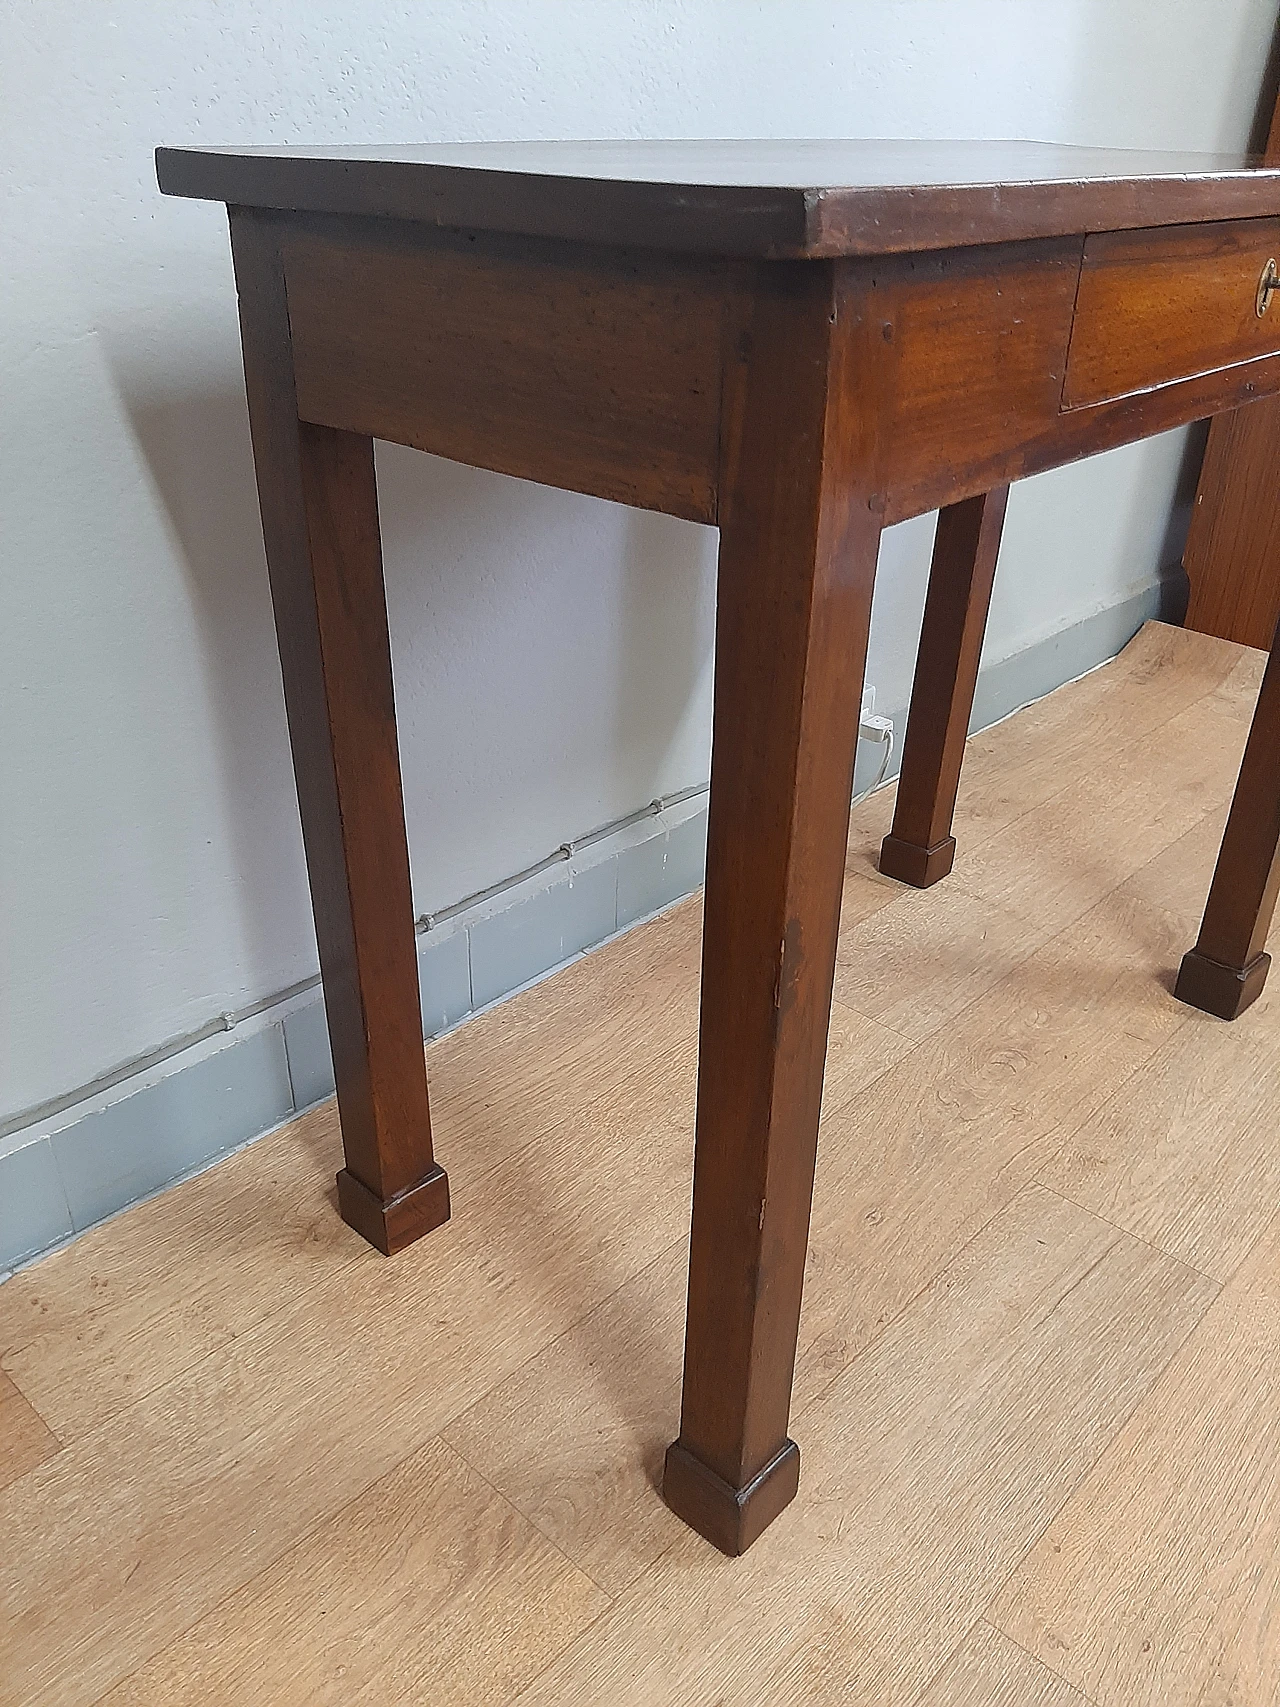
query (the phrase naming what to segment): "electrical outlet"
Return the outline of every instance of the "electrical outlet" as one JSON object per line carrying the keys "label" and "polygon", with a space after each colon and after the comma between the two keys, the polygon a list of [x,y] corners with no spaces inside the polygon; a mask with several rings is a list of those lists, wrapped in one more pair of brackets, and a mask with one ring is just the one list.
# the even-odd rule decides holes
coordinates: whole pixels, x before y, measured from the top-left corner
{"label": "electrical outlet", "polygon": [[863,687],[859,734],[861,739],[881,743],[890,740],[892,736],[892,720],[875,715],[876,690],[872,684]]}
{"label": "electrical outlet", "polygon": [[[853,800],[854,806],[882,784],[886,777],[893,753],[894,731],[892,719],[874,712],[875,688],[867,685],[863,691],[859,731],[859,755],[864,762],[855,766],[855,789]],[[863,750],[862,743],[881,748],[878,759]],[[866,779],[864,786],[858,787],[863,780],[857,773],[864,771],[875,773]]]}

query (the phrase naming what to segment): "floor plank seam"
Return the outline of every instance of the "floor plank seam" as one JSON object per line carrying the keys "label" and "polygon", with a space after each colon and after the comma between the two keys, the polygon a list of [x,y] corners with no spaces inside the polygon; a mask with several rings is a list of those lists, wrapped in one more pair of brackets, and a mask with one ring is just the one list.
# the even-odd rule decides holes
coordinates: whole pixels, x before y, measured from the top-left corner
{"label": "floor plank seam", "polygon": [[[337,1114],[228,1176],[228,1186],[109,1242],[13,1299],[0,1378],[21,1431],[10,1573],[23,1701],[210,1700],[268,1663],[281,1704],[332,1689],[336,1605],[368,1691],[399,1703],[478,1644],[451,1689],[510,1707],[565,1700],[762,1699],[786,1685],[922,1701],[1066,1698],[1087,1707],[1196,1694],[1203,1673],[1257,1704],[1276,1687],[1265,1528],[1277,1485],[1266,1423],[1265,1355],[1228,1355],[1238,1306],[1274,1292],[1280,1221],[1270,1210],[1265,1120],[1280,1006],[1232,1028],[1175,1002],[1168,977],[1208,881],[1220,755],[1249,721],[1240,662],[1197,693],[1216,656],[1196,635],[1151,630],[1103,690],[1076,702],[973,758],[975,805],[996,815],[1044,785],[1054,789],[987,833],[960,837],[997,902],[950,878],[961,918],[876,874],[869,812],[846,876],[849,966],[863,943],[880,970],[848,981],[922,1036],[835,997],[831,1101],[824,1105],[810,1321],[791,1433],[809,1440],[809,1476],[763,1570],[725,1561],[680,1528],[661,1503],[659,1453],[676,1413],[677,1304],[693,1137],[688,1010],[698,919],[638,955],[664,1027],[637,1067],[614,995],[634,985],[635,955],[497,1022],[438,1060],[452,1109],[465,1220],[498,1189],[505,1212],[388,1273],[353,1234],[317,1228]],[[265,1220],[218,1262],[243,1192],[286,1156],[302,1229]],[[939,1440],[931,1407],[949,1324],[966,1322],[964,1434]],[[406,1311],[413,1325],[359,1365],[379,1379],[353,1383],[327,1319],[351,1315],[381,1342]],[[1093,772],[1060,782],[1088,731],[1114,725],[1122,762],[1115,801]],[[915,1590],[903,1599],[895,1576],[900,1499],[932,1536]],[[556,1158],[550,1235],[503,1171]],[[885,1446],[884,1477],[864,1499],[862,1453],[915,1413],[924,1455]],[[661,1142],[665,1207],[657,1211],[628,1131],[637,1111]],[[1138,1659],[1133,1634],[1153,1593],[1185,1646]],[[1253,1573],[1205,1607],[1184,1558],[1224,1570],[1238,1553]],[[533,1078],[488,1151],[484,1111],[526,1061]],[[585,1205],[621,1193],[606,1225],[628,1228],[625,1248],[577,1237]],[[424,1342],[441,1275],[467,1338]],[[5,1361],[18,1356],[69,1434],[57,1433]],[[1015,1353],[1035,1375],[1036,1413],[1002,1373]],[[352,1552],[392,1518],[407,1552]],[[1082,1289],[1101,1240],[1115,1259],[1111,1281]],[[510,1288],[537,1274],[537,1298],[509,1320]],[[392,1409],[377,1437],[362,1422],[380,1389]],[[888,1127],[873,1179],[858,1181],[882,1119]],[[563,1224],[574,1229],[562,1261],[542,1250]],[[898,1407],[879,1379],[906,1362]],[[1010,1212],[1032,1244],[993,1236]],[[413,1648],[374,1639],[392,1620]],[[894,991],[895,952],[916,962]],[[1117,1517],[1115,1489],[1139,1489]],[[1144,862],[1113,881],[1133,848]]]}
{"label": "floor plank seam", "polygon": [[[850,1109],[888,1076],[904,1064],[927,1039],[922,1039],[914,1042],[900,1033],[894,1032],[895,1036],[907,1045],[902,1054],[888,1063],[872,1077],[858,1084],[839,1099],[829,1104],[824,1099],[820,1107],[820,1120],[828,1120]],[[870,1018],[859,1010],[850,1008],[864,1020]],[[823,1153],[821,1149],[822,1137],[820,1125],[819,1142],[819,1158]],[[878,1025],[882,1022],[871,1021]],[[882,1027],[886,1031],[892,1028]]]}
{"label": "floor plank seam", "polygon": [[[1220,1292],[1227,1282],[1202,1270],[1182,1256],[1137,1233],[1104,1215],[1092,1206],[1081,1202],[1060,1186],[1045,1180],[1042,1173],[1032,1182],[1101,1223],[1110,1227],[1168,1261],[1197,1276],[1215,1288],[1215,1294]],[[1046,1170],[1054,1164],[1050,1161],[1046,1166]]]}
{"label": "floor plank seam", "polygon": [[[591,1582],[605,1598],[607,1603],[596,1616],[601,1616],[610,1609],[618,1597],[604,1588],[587,1569],[565,1553],[563,1547],[505,1493],[441,1431],[408,1454],[383,1475],[390,1475],[410,1458],[414,1457],[433,1441],[437,1441],[461,1463],[471,1470],[505,1508],[542,1538],[569,1570]],[[575,1634],[574,1641],[586,1631],[587,1625]]]}
{"label": "floor plank seam", "polygon": [[[166,1389],[190,1376],[212,1358],[223,1355],[234,1342],[260,1329],[284,1311],[304,1299],[317,1287],[329,1281],[335,1282],[362,1263],[396,1261],[371,1252],[354,1232],[349,1239],[358,1247],[340,1267],[316,1274],[299,1289],[282,1296],[273,1305],[186,1364],[168,1373],[165,1378],[143,1392],[133,1394],[127,1401],[95,1418],[91,1426],[63,1441],[58,1437],[61,1446],[90,1440],[106,1426],[126,1415],[138,1405],[163,1393]],[[655,1256],[626,1278],[544,1345],[537,1348],[515,1368],[522,1368],[550,1346],[557,1343],[624,1286],[628,1285],[681,1242],[682,1238],[673,1241]],[[488,1176],[514,1158],[534,1149],[539,1140],[533,1139],[502,1159],[486,1167],[471,1182],[470,1189],[478,1188]],[[438,1432],[452,1424],[456,1418],[509,1379],[516,1370],[510,1370],[499,1377],[474,1400],[469,1400],[459,1412],[445,1420]],[[17,1377],[6,1368],[5,1372],[18,1387]],[[226,1157],[227,1163],[236,1162],[238,1156]]]}
{"label": "floor plank seam", "polygon": [[[966,1241],[955,1249],[931,1276],[907,1298],[902,1307],[893,1312],[879,1328],[874,1336],[858,1349],[848,1361],[847,1364],[841,1364],[840,1369],[836,1369],[835,1374],[820,1388],[809,1396],[802,1406],[794,1413],[798,1417],[802,1417],[816,1400],[828,1390],[829,1386],[837,1381],[857,1362],[858,1358],[865,1354],[871,1347],[877,1343],[882,1336],[889,1328],[906,1310],[911,1308],[911,1304],[915,1304],[916,1299],[923,1296],[939,1277],[940,1273],[944,1273],[949,1267],[963,1256],[964,1250],[968,1250],[968,1246],[991,1224],[989,1223],[996,1220],[999,1214],[1004,1214],[1004,1210],[1010,1205],[1000,1205],[1000,1209],[995,1210],[981,1226],[976,1228]],[[1044,1167],[1029,1180],[1026,1181],[1026,1185],[1021,1186],[1021,1190],[1015,1191],[1014,1196],[1008,1201],[1012,1203],[1025,1192],[1030,1185],[1043,1186],[1044,1190],[1052,1192],[1055,1196],[1072,1204],[1073,1209],[1084,1209],[1085,1214],[1094,1214],[1093,1210],[1085,1209],[1085,1205],[1076,1202],[1072,1198],[1068,1198],[1063,1191],[1056,1190],[1055,1186],[1047,1185],[1042,1175],[1052,1167],[1058,1153],[1067,1140],[1078,1132],[1086,1120],[1092,1120],[1097,1113],[1107,1106],[1113,1096],[1117,1096],[1140,1071],[1143,1067],[1157,1051],[1162,1047],[1162,1042],[1152,1046],[1146,1056],[1141,1062],[1135,1062],[1133,1069],[1128,1072],[1118,1086],[1114,1087],[1114,1091],[1105,1098],[1101,1102],[1080,1111],[1079,1120],[1074,1121],[1068,1125],[1064,1123],[1057,1128],[1052,1128],[1058,1132],[1062,1133],[1062,1144],[1055,1145],[1055,1153],[1048,1161],[1044,1162]],[[1138,1239],[1138,1243],[1143,1244],[1149,1244],[1150,1250],[1159,1251],[1159,1255],[1164,1256],[1167,1260],[1178,1261],[1183,1268],[1190,1268],[1191,1272],[1200,1274],[1201,1279],[1206,1280],[1216,1287],[1220,1287],[1220,1281],[1213,1279],[1212,1275],[1204,1275],[1190,1263],[1185,1263],[1181,1258],[1177,1258],[1167,1251],[1159,1250],[1159,1246],[1155,1246],[1145,1239]],[[877,1079],[881,1079],[895,1070],[912,1055],[918,1050],[932,1041],[936,1033],[931,1033],[917,1041],[911,1047],[897,1062],[893,1062],[884,1070],[884,1074],[877,1074]],[[850,1096],[836,1105],[833,1112],[847,1110],[869,1087],[861,1087],[856,1091],[850,1092]],[[1055,940],[1056,935],[1062,935],[1062,932],[1055,932],[1055,935],[1051,935],[1038,944],[1032,953],[1039,953],[1039,949],[1042,949]],[[957,1009],[957,1012],[947,1019],[944,1024],[950,1024],[964,1014],[974,1002],[969,1002],[964,1009]],[[975,1002],[980,1002],[996,985],[988,985],[988,988],[975,997]],[[1126,1227],[1116,1227],[1116,1231],[1125,1233],[1132,1238],[1137,1238],[1137,1234],[1128,1234]],[[1095,1221],[1106,1221],[1105,1215],[1094,1215]],[[1004,982],[1005,976],[1009,976],[1009,973],[1003,973],[998,982]],[[1046,1133],[1046,1140],[1053,1136],[1053,1132]],[[1108,1222],[1108,1226],[1114,1226],[1113,1222]],[[1115,891],[1108,891],[1108,894],[1113,894]],[[1101,900],[1106,900],[1106,896],[1102,896]],[[1063,930],[1068,929],[1068,927],[1063,927]],[[944,1028],[940,1026],[939,1031]]]}
{"label": "floor plank seam", "polygon": [[1028,1649],[991,1620],[985,1612],[980,1615],[974,1624],[984,1624],[1017,1649],[1048,1675],[1060,1681],[1079,1696],[1085,1707],[1103,1707],[1080,1687],[1037,1654]]}
{"label": "floor plank seam", "polygon": [[0,1365],[0,1372],[6,1376],[16,1391],[55,1443],[55,1453],[62,1451],[68,1443],[55,1429],[37,1403],[26,1391],[17,1377],[8,1369]]}
{"label": "floor plank seam", "polygon": [[[1042,938],[1035,940],[1021,957],[1010,961],[984,986],[943,1016],[927,1031],[916,1037],[900,1031],[845,996],[834,998],[866,1020],[881,1027],[906,1041],[911,1047],[909,1053],[934,1040],[981,1002],[1077,921],[1073,919]],[[956,885],[954,890],[988,911],[998,913],[1020,927],[1026,927],[1027,921],[994,903]],[[901,1062],[894,1062],[885,1071],[890,1071]],[[840,963],[840,952],[837,948],[837,967]]]}
{"label": "floor plank seam", "polygon": [[857,1362],[876,1346],[893,1325],[936,1284],[940,1277],[956,1264],[975,1241],[1028,1190],[1039,1182],[1030,1180],[1002,1204],[947,1256],[935,1271],[916,1288],[878,1327],[875,1333],[817,1389],[812,1392],[792,1413],[793,1419],[801,1418],[813,1408],[835,1383],[853,1369]]}
{"label": "floor plank seam", "polygon": [[[318,1516],[296,1536],[247,1575],[210,1600],[190,1621],[171,1633],[156,1647],[141,1657],[137,1663],[111,1681],[88,1705],[94,1707],[127,1684],[187,1637],[196,1627],[303,1545],[350,1506],[364,1498],[383,1476],[391,1473],[393,1466],[365,1484],[353,1495]],[[413,1450],[422,1450],[436,1436],[430,1436]]]}
{"label": "floor plank seam", "polygon": [[[489,1387],[442,1423],[438,1431],[442,1438],[465,1415],[482,1404],[536,1360],[552,1351],[625,1289],[636,1284],[642,1277],[669,1257],[673,1251],[686,1245],[686,1237],[682,1235],[666,1245],[655,1255],[594,1302],[590,1307],[528,1356],[496,1378]],[[451,1449],[460,1452],[450,1441],[446,1440]]]}
{"label": "floor plank seam", "polygon": [[519,1701],[533,1691],[543,1677],[572,1652],[573,1648],[585,1640],[598,1623],[615,1609],[664,1558],[674,1544],[674,1540],[633,1582],[616,1597],[608,1601],[569,1641],[558,1653],[550,1657],[542,1667],[522,1684],[515,1694],[506,1696],[499,1707],[518,1707]]}
{"label": "floor plank seam", "polygon": [[474,1460],[442,1432],[437,1438],[490,1489],[493,1494],[526,1525],[540,1535],[565,1563],[571,1569],[587,1579],[605,1596],[609,1604],[601,1610],[607,1612],[619,1596],[606,1589],[588,1569],[565,1553],[560,1543],[528,1512],[522,1509],[511,1496],[504,1493]]}
{"label": "floor plank seam", "polygon": [[[965,847],[975,852],[987,846],[1012,830],[1026,818],[1060,801],[1080,786],[1079,778],[1068,779],[1060,788],[1052,791],[999,825],[980,840],[966,838]],[[1160,718],[1148,727],[1112,748],[1111,759],[1113,764],[1118,756],[1129,747],[1151,739],[1162,729],[1179,718],[1189,715],[1220,691],[1222,684],[1209,688],[1167,716]],[[1151,857],[1115,883],[1082,910],[1086,913],[1091,906],[1113,894],[1155,859],[1182,840],[1201,824],[1210,813],[1221,809],[1222,805],[1230,800],[1235,782],[1227,787],[1220,801],[1215,800],[1214,805],[1208,807],[1194,826],[1161,846]],[[988,905],[999,905],[965,886],[963,869],[949,874],[947,881],[948,887],[964,893],[969,899],[983,902]],[[1065,922],[1061,928],[1064,929],[1075,923],[1082,913]],[[966,739],[966,752],[970,742],[977,738],[976,734]],[[1076,685],[1069,682],[1064,688]],[[1023,924],[1029,921],[1019,919]],[[1061,934],[1061,929],[1053,934]],[[1052,937],[1044,939],[1050,942]]]}
{"label": "floor plank seam", "polygon": [[[535,1530],[569,1569],[591,1582],[607,1600],[590,1622],[577,1632],[562,1653],[612,1607],[615,1599],[573,1560],[449,1441],[439,1431],[420,1442],[350,1496],[318,1517],[276,1554],[262,1562],[258,1568],[209,1602],[189,1623],[172,1633],[164,1642],[94,1697],[89,1707],[96,1707],[184,1640],[201,1623],[215,1615],[222,1606],[242,1593],[313,1539],[316,1534],[366,1498],[372,1489],[433,1444],[437,1444],[470,1469],[517,1520]],[[547,1664],[554,1664],[561,1655],[557,1653]]]}
{"label": "floor plank seam", "polygon": [[[1049,1529],[1091,1476],[1096,1472],[1124,1434],[1132,1420],[1148,1401],[1151,1395],[1159,1386],[1166,1374],[1195,1338],[1221,1295],[1219,1283],[1209,1280],[1216,1290],[1191,1328],[1169,1353],[1154,1371],[1149,1382],[1130,1407],[1117,1420],[1109,1435],[1090,1462],[1082,1468],[1043,1523],[1031,1536],[1028,1544],[1000,1580],[979,1616],[1004,1636],[1009,1634],[989,1615],[1005,1589],[1022,1568]],[[1155,1251],[1164,1260],[1178,1262],[1163,1251]],[[1185,1264],[1178,1265],[1198,1275]],[[1054,1192],[1062,1201],[1062,1194]],[[1051,1192],[1053,1188],[1041,1187]],[[1082,1206],[1072,1204],[1077,1210]],[[1116,1229],[1123,1234],[1125,1229]]]}
{"label": "floor plank seam", "polygon": [[[305,1296],[326,1279],[336,1278],[364,1260],[366,1252],[356,1251],[340,1268],[327,1270],[324,1275],[316,1274],[298,1290],[279,1295],[275,1303],[228,1334],[226,1338],[194,1357],[191,1361],[169,1371],[163,1379],[141,1391],[131,1393],[127,1399],[96,1416],[90,1426],[79,1432],[72,1432],[64,1439],[58,1435],[22,1388],[17,1376],[8,1367],[4,1370],[58,1439],[60,1448],[89,1439],[102,1428],[126,1415],[137,1406],[160,1394],[174,1382],[189,1376],[212,1357],[222,1354],[237,1340],[261,1327]],[[229,1162],[238,1159],[233,1156],[225,1159]]]}

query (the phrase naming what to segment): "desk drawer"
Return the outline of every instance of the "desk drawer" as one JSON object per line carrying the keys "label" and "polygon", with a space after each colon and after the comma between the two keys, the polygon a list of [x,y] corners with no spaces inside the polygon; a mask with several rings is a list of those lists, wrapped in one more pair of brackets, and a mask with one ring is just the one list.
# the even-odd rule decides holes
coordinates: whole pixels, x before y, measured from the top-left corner
{"label": "desk drawer", "polygon": [[1260,219],[1093,235],[1086,240],[1063,389],[1063,405],[1069,408],[1106,401],[1280,351],[1280,288],[1273,294],[1262,285],[1280,263],[1280,220]]}

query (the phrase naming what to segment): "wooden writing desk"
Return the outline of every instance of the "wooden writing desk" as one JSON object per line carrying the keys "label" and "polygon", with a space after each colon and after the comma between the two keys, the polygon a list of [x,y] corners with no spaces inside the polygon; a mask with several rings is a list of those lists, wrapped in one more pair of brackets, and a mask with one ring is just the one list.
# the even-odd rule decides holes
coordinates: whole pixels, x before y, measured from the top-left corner
{"label": "wooden writing desk", "polygon": [[[951,819],[1009,482],[1280,390],[1280,307],[1271,306],[1280,249],[1280,173],[1231,159],[1077,150],[1037,144],[707,143],[517,145],[255,152],[159,151],[162,189],[229,203],[254,449],[347,1163],[338,1180],[343,1216],[388,1254],[448,1217],[448,1186],[431,1144],[374,475],[375,436],[526,478],[719,525],[721,536],[693,1216],[682,1428],[666,1459],[665,1498],[724,1551],[744,1550],[795,1494],[800,1457],[787,1432],[862,681],[879,538],[885,524],[942,507],[900,785],[881,868],[917,886],[943,878],[954,857]],[[1280,866],[1280,669],[1272,656],[1198,945],[1184,960],[1177,994],[1228,1018],[1258,995]]]}

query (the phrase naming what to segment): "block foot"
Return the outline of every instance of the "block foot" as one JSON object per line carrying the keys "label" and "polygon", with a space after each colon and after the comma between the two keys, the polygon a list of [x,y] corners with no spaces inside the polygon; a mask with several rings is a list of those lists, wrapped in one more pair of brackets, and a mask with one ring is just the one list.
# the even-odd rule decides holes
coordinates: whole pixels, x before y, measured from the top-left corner
{"label": "block foot", "polygon": [[686,1523],[725,1554],[735,1557],[744,1553],[796,1495],[799,1476],[799,1448],[789,1439],[779,1453],[743,1490],[736,1489],[705,1466],[677,1440],[667,1449],[662,1494],[669,1507]]}
{"label": "block foot", "polygon": [[1225,1020],[1234,1020],[1257,999],[1264,987],[1271,957],[1263,952],[1245,967],[1239,970],[1214,961],[1193,948],[1184,955],[1175,988],[1175,996],[1185,1003]]}
{"label": "block foot", "polygon": [[918,888],[927,888],[948,875],[952,869],[956,848],[955,837],[949,837],[930,848],[922,848],[889,834],[883,839],[878,866],[881,872],[897,880]]}
{"label": "block foot", "polygon": [[392,1255],[448,1220],[450,1215],[448,1179],[443,1169],[437,1165],[425,1179],[385,1202],[345,1169],[336,1175],[341,1217],[384,1255]]}

